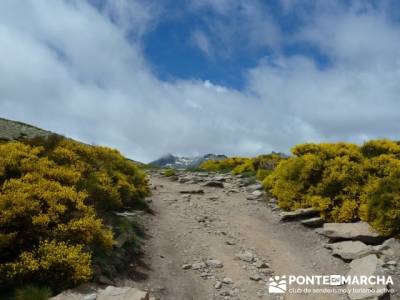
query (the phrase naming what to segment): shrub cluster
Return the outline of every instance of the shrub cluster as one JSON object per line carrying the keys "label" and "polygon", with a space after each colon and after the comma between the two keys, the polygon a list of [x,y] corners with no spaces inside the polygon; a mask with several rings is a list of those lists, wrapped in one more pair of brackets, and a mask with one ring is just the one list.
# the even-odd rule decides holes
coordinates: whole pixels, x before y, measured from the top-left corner
{"label": "shrub cluster", "polygon": [[173,169],[166,169],[163,174],[164,174],[165,177],[171,177],[176,175],[176,171]]}
{"label": "shrub cluster", "polygon": [[292,150],[293,156],[286,160],[282,160],[271,174],[264,179],[263,184],[278,200],[279,205],[284,209],[289,210],[305,207],[313,207],[319,210],[324,218],[329,221],[340,222],[351,222],[359,220],[367,221],[380,232],[385,235],[400,234],[400,144],[389,140],[375,140],[367,142],[361,146],[345,143],[327,144],[305,144],[296,146]]}
{"label": "shrub cluster", "polygon": [[23,142],[12,141],[0,144],[0,287],[15,286],[27,283],[47,284],[56,289],[63,288],[89,280],[92,275],[92,258],[94,252],[110,251],[114,242],[112,232],[106,225],[103,217],[111,210],[127,207],[143,207],[144,203],[143,199],[149,192],[147,179],[134,163],[124,158],[118,151],[102,147],[89,146],[56,136]]}
{"label": "shrub cluster", "polygon": [[227,158],[222,160],[208,160],[204,162],[199,167],[204,170],[218,172],[230,172],[235,175],[256,175],[259,180],[263,179],[272,172],[272,171],[283,158],[281,155],[274,153],[266,155],[261,155],[254,158],[234,157]]}

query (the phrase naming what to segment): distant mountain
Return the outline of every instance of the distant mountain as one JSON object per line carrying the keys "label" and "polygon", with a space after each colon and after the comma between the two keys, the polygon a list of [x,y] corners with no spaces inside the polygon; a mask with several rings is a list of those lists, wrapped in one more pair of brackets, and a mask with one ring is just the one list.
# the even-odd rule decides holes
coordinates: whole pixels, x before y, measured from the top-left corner
{"label": "distant mountain", "polygon": [[151,167],[152,166],[163,168],[167,168],[184,169],[188,168],[197,167],[203,162],[207,160],[218,160],[227,158],[227,156],[223,155],[208,154],[203,156],[191,157],[181,157],[175,156],[171,154],[168,154],[150,163]]}

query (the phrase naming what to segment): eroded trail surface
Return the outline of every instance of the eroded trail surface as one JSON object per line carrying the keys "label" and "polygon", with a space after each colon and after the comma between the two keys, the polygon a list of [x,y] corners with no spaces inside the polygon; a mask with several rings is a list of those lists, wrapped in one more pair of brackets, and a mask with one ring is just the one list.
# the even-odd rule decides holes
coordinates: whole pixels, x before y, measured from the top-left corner
{"label": "eroded trail surface", "polygon": [[[281,223],[275,207],[266,204],[266,200],[262,198],[249,200],[249,192],[241,179],[228,175],[223,176],[191,173],[183,173],[174,181],[154,172],[151,176],[152,191],[151,206],[155,215],[148,220],[149,238],[146,243],[144,263],[149,267],[142,270],[148,277],[140,283],[142,288],[149,288],[156,297],[169,300],[239,299],[347,299],[342,295],[312,294],[314,295],[289,294],[274,296],[268,293],[267,282],[271,275],[285,275],[293,274],[302,275],[347,274],[346,266],[342,261],[331,256],[327,249],[323,248],[324,238],[312,229],[308,229],[297,223]],[[224,187],[203,186],[211,180],[216,185],[221,181]]]}

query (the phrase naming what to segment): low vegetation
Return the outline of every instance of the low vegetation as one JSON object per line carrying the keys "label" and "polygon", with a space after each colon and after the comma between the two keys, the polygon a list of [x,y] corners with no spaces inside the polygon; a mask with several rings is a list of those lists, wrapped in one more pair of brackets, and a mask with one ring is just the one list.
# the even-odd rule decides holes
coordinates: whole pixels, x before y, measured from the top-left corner
{"label": "low vegetation", "polygon": [[[85,145],[56,135],[45,138],[39,138],[28,141],[9,141],[0,144],[0,288],[21,287],[32,284],[39,286],[48,286],[56,291],[90,280],[93,276],[95,263],[113,251],[115,228],[113,212],[124,209],[146,209],[144,198],[149,192],[148,183],[145,175],[136,164],[124,158],[118,151],[103,147]],[[17,299],[19,293],[23,296],[24,289],[17,291]]]}
{"label": "low vegetation", "polygon": [[42,288],[37,287],[28,285],[27,287],[17,289],[15,295],[15,300],[47,300],[51,295],[51,291],[50,289],[46,287]]}
{"label": "low vegetation", "polygon": [[175,176],[176,175],[176,171],[173,169],[167,169],[163,172],[164,176],[169,177]]}
{"label": "low vegetation", "polygon": [[384,235],[400,235],[400,143],[388,140],[374,140],[365,143],[361,146],[348,143],[338,143],[304,144],[295,146],[292,150],[292,157],[285,158],[278,154],[261,155],[254,158],[233,157],[222,160],[210,160],[203,163],[200,168],[207,171],[228,172],[245,176],[256,176],[258,180],[262,181],[267,191],[277,198],[280,207],[286,210],[294,210],[300,208],[312,207],[318,209],[325,220],[335,222],[353,222],[361,220],[369,222],[377,231]]}
{"label": "low vegetation", "polygon": [[289,210],[306,207],[313,207],[319,210],[321,214],[327,221],[340,222],[351,222],[361,220],[368,222],[383,235],[400,235],[400,144],[389,140],[376,140],[367,142],[361,146],[346,143],[326,144],[305,144],[296,146],[292,150],[293,156],[280,162],[274,171],[264,179],[263,184],[278,200],[279,205],[284,209]]}
{"label": "low vegetation", "polygon": [[254,158],[236,157],[232,157],[220,160],[209,160],[204,162],[200,165],[200,169],[209,171],[220,172],[230,172],[235,175],[241,175],[247,177],[256,176],[259,180],[263,180],[266,176],[270,174],[276,166],[283,158],[280,154],[273,153],[266,155],[261,155]]}

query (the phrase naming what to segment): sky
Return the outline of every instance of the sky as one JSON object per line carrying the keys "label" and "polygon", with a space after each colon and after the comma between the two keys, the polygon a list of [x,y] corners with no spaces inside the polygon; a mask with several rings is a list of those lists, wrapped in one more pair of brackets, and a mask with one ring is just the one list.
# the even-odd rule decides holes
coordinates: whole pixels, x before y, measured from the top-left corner
{"label": "sky", "polygon": [[0,5],[0,117],[26,122],[85,142],[117,148],[130,158],[147,162],[167,153],[189,156],[211,153],[250,156],[275,151],[288,152],[297,143],[347,141],[357,143],[376,138],[400,139],[400,2],[395,0],[363,1],[266,0],[1,0]]}

